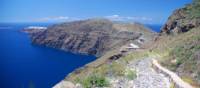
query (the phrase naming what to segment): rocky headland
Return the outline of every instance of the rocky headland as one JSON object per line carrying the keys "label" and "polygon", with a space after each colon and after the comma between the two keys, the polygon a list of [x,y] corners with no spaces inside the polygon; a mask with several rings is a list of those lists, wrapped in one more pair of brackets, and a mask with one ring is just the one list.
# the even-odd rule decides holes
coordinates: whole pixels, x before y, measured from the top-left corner
{"label": "rocky headland", "polygon": [[108,51],[118,48],[131,42],[135,42],[140,39],[141,39],[143,43],[145,43],[152,40],[155,35],[156,34],[149,29],[140,24],[136,23],[129,24],[116,22],[113,22],[109,20],[105,19],[90,19],[86,20],[78,21],[58,24],[56,24],[47,28],[47,30],[42,31],[35,33],[31,31],[30,35],[33,42],[31,43],[59,49],[66,51],[69,51],[75,53],[87,54],[94,55],[98,57],[102,56],[103,55]]}

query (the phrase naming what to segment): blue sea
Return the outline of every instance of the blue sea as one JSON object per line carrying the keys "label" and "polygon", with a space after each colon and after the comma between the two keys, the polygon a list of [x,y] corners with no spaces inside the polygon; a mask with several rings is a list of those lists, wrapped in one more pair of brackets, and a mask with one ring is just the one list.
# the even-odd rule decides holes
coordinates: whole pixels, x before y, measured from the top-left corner
{"label": "blue sea", "polygon": [[152,31],[156,32],[160,32],[162,27],[162,24],[147,24],[146,26],[150,28],[151,30],[152,28]]}
{"label": "blue sea", "polygon": [[78,68],[96,59],[96,57],[92,56],[74,54],[67,52],[65,52],[51,48],[43,47],[31,44],[31,42],[27,34],[26,33],[18,32],[25,27],[30,26],[47,26],[51,24],[36,24],[38,23],[32,24],[34,23],[26,24],[21,23],[15,24],[17,23],[13,23],[11,24],[0,24],[0,88],[50,88],[60,81],[65,78],[65,76],[77,68]]}
{"label": "blue sea", "polygon": [[[65,52],[55,49],[44,47],[39,46],[31,44],[31,40],[29,38],[28,34],[19,31],[25,27],[32,26],[47,26],[52,24],[36,23],[3,23],[5,24],[0,24],[0,88],[50,88],[60,81],[65,78],[65,76],[74,70],[96,59],[96,57],[92,56],[85,55],[73,54],[69,52]],[[159,32],[161,26],[157,25],[148,25],[151,29],[152,27],[154,31]]]}

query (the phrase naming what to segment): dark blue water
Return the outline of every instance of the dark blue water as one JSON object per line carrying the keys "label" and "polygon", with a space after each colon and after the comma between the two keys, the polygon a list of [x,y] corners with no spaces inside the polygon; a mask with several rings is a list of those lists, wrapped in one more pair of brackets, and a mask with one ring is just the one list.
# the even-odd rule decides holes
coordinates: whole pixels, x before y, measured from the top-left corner
{"label": "dark blue water", "polygon": [[156,32],[160,32],[162,27],[162,25],[160,24],[147,24],[146,26],[150,28],[154,31]]}
{"label": "dark blue water", "polygon": [[0,88],[28,88],[32,87],[37,88],[49,88],[53,86],[64,78],[67,74],[71,72],[75,69],[84,65],[96,59],[95,58],[94,56],[78,55],[76,54],[68,53],[54,49],[42,47],[34,45],[32,45],[30,39],[29,39],[27,34],[18,31],[24,27],[25,27],[33,25],[34,26],[45,26],[49,24],[0,24]]}

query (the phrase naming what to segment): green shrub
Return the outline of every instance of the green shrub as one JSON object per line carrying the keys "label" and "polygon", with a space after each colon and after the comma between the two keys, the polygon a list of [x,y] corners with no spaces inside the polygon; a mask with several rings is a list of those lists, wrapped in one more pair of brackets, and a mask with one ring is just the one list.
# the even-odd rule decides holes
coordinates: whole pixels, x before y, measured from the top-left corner
{"label": "green shrub", "polygon": [[175,64],[176,67],[180,66],[183,62],[182,58],[177,57],[176,66]]}
{"label": "green shrub", "polygon": [[136,72],[135,70],[127,70],[126,74],[127,72],[126,76],[129,80],[133,80],[137,77]]}
{"label": "green shrub", "polygon": [[107,81],[106,78],[103,76],[94,74],[94,75],[89,76],[84,79],[80,82],[83,86],[84,88],[88,88],[101,87],[108,87],[109,85],[108,79]]}

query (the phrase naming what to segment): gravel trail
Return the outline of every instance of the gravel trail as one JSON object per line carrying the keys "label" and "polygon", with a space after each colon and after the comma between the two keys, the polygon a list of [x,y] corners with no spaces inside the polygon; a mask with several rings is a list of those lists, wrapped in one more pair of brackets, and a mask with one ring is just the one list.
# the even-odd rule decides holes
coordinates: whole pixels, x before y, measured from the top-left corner
{"label": "gravel trail", "polygon": [[169,78],[160,73],[157,73],[152,67],[152,59],[150,58],[144,58],[146,59],[142,59],[135,61],[133,61],[128,64],[128,68],[132,69],[136,69],[137,74],[137,78],[133,80],[124,79],[124,78],[119,79],[115,79],[112,84],[113,84],[112,88],[170,88],[170,83]]}

